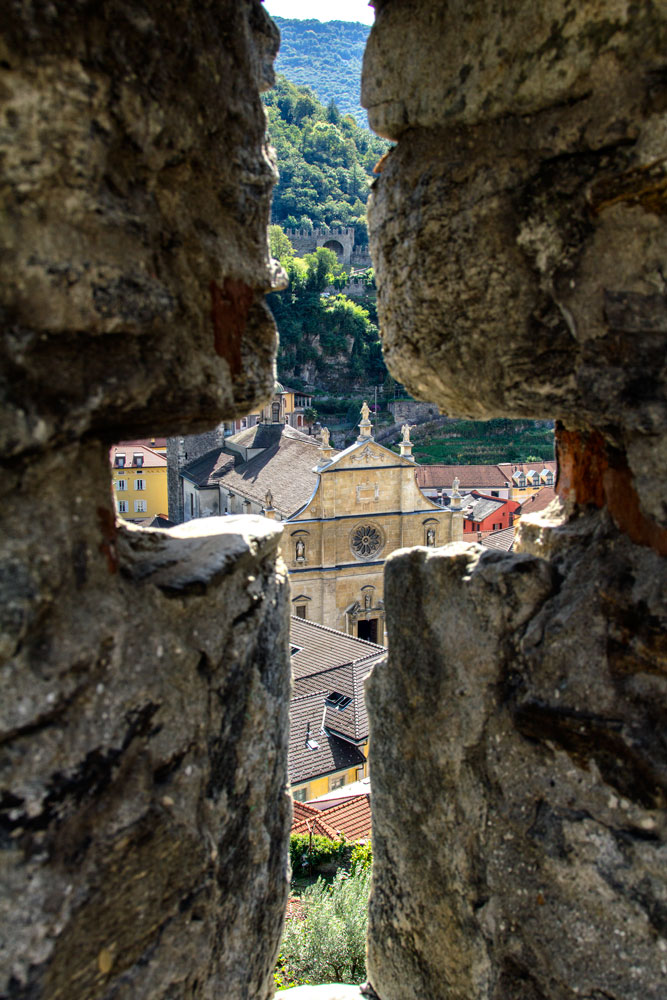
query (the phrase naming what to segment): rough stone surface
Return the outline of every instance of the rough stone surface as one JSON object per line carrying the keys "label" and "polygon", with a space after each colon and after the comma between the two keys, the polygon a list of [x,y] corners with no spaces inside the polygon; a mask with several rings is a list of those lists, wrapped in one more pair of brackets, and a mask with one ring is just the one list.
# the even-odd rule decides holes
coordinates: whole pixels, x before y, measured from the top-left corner
{"label": "rough stone surface", "polygon": [[[207,519],[168,532],[117,525],[84,494],[75,508],[51,519],[48,551],[30,519],[7,548],[2,591],[4,660],[0,673],[0,828],[2,835],[0,994],[15,998],[170,997],[268,997],[272,991],[272,970],[288,884],[284,844],[290,813],[284,790],[289,681],[286,572],[276,568],[279,529],[262,518]],[[100,488],[109,489],[104,451],[99,452]],[[60,486],[54,468],[48,499],[55,501]],[[105,519],[107,538],[103,542],[99,518]]]}
{"label": "rough stone surface", "polygon": [[[369,933],[369,977],[382,1000],[493,998],[497,1000],[573,1000],[575,996],[660,1000],[667,983],[665,801],[667,761],[664,744],[667,611],[655,566],[660,557],[618,538],[612,523],[591,514],[556,525],[536,514],[536,524],[522,525],[523,548],[539,552],[508,555],[458,543],[435,552],[422,549],[392,555],[387,565],[385,592],[389,625],[389,662],[376,668],[368,683],[372,747],[374,876]],[[626,615],[629,603],[643,609],[643,627],[636,631]],[[550,561],[544,560],[543,536],[549,537]],[[415,653],[415,629],[421,638]]]}
{"label": "rough stone surface", "polygon": [[[266,228],[275,165],[267,143],[259,90],[271,86],[279,33],[257,1],[192,4],[189,0],[109,0],[95,5],[84,0],[60,0],[45,6],[17,2],[4,4],[0,45],[2,192],[0,307],[5,334],[1,358],[5,383],[1,445],[9,455],[90,432],[117,437],[202,429],[262,401],[272,392],[275,328],[263,295],[282,279],[270,264]],[[96,338],[97,351],[82,352],[84,338]]]}
{"label": "rough stone surface", "polygon": [[279,1000],[285,994],[289,993],[289,1000],[369,1000],[359,987],[341,984],[328,984],[326,985],[296,987],[276,994],[274,1000]]}
{"label": "rough stone surface", "polygon": [[376,128],[399,143],[380,166],[368,216],[388,366],[413,393],[455,417],[527,416],[557,418],[558,501],[540,516],[523,518],[513,555],[460,546],[393,554],[387,565],[385,587],[389,657],[368,682],[374,822],[374,871],[369,930],[369,978],[382,1000],[575,1000],[658,1000],[667,991],[666,857],[667,723],[667,467],[664,461],[667,421],[664,363],[667,155],[664,5],[550,0],[538,5],[376,0],[377,16],[365,58],[363,94]]}
{"label": "rough stone surface", "polygon": [[258,91],[270,84],[278,34],[258,2],[20,2],[3,4],[0,46],[0,365],[2,500],[0,559],[0,995],[9,1000],[219,1000],[268,1000],[286,898],[289,800],[285,793],[289,687],[287,574],[278,553],[279,528],[260,518],[211,519],[166,533],[114,523],[107,443],[148,434],[192,433],[255,404],[272,391],[275,331],[262,296],[280,278],[269,263],[266,230],[274,170]]}
{"label": "rough stone surface", "polygon": [[[481,418],[497,416],[557,416],[569,427],[599,428],[608,442],[626,454],[629,468],[641,486],[640,502],[646,514],[666,527],[667,466],[654,463],[651,476],[646,475],[647,452],[666,447],[667,413],[663,359],[667,320],[666,255],[667,130],[664,121],[667,93],[664,65],[667,23],[664,6],[647,2],[631,5],[605,0],[578,6],[565,0],[492,6],[475,3],[381,3],[365,57],[363,93],[372,122],[398,143],[385,162],[371,198],[369,218],[378,289],[378,305],[387,363],[417,398],[436,401],[446,414]],[[414,58],[415,37],[440,56]]]}

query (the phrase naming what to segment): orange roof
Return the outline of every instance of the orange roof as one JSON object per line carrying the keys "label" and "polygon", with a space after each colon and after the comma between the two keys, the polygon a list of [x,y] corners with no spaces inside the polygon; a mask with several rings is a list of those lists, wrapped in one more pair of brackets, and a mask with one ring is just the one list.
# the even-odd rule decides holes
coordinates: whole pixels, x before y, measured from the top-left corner
{"label": "orange roof", "polygon": [[[116,464],[116,454],[125,455],[125,460],[124,467],[128,469],[140,467],[148,468],[163,467],[167,467],[167,460],[164,454],[160,454],[141,443],[132,442],[121,442],[115,445],[110,448],[109,456],[110,462],[113,467],[118,467]],[[133,456],[141,456],[142,461],[138,467]]]}
{"label": "orange roof", "polygon": [[523,502],[520,509],[520,514],[522,515],[539,512],[545,509],[556,497],[556,493],[553,487],[544,486],[534,494]]}
{"label": "orange roof", "polygon": [[360,794],[324,810],[324,816],[327,825],[334,829],[348,841],[356,841],[366,839],[371,836],[371,811],[370,796],[366,794]]}
{"label": "orange roof", "polygon": [[330,839],[340,839],[339,833],[326,822],[321,811],[310,805],[294,800],[293,805],[293,820],[291,834],[311,834],[324,836]]}

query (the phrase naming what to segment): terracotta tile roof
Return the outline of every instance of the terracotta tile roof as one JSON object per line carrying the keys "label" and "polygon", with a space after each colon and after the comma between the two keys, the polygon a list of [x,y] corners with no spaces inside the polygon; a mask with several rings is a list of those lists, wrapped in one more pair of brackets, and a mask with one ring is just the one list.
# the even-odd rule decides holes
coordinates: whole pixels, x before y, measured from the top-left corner
{"label": "terracotta tile roof", "polygon": [[537,472],[538,478],[544,470],[552,472],[555,478],[557,470],[557,464],[555,460],[533,463],[499,463],[498,467],[509,480],[515,472],[522,472],[526,475],[530,472]]}
{"label": "terracotta tile roof", "polygon": [[184,465],[181,470],[181,475],[201,487],[216,486],[225,472],[234,467],[237,458],[223,449],[215,448],[196,459],[192,460]]}
{"label": "terracotta tile roof", "polygon": [[423,489],[451,489],[455,476],[460,480],[460,491],[474,489],[503,488],[509,480],[507,476],[498,465],[457,465],[436,464],[432,465],[420,465],[416,467],[416,478],[418,486]]}
{"label": "terracotta tile roof", "polygon": [[520,515],[540,512],[546,508],[556,497],[556,493],[554,487],[544,486],[536,493],[525,500],[520,509]]}
{"label": "terracotta tile roof", "polygon": [[[125,455],[125,463],[124,468],[130,469],[164,467],[167,465],[167,460],[165,455],[158,453],[138,442],[121,442],[110,447],[109,457],[111,465],[115,468],[121,468],[116,463],[116,454]],[[139,466],[134,463],[134,455],[141,455],[143,462]]]}
{"label": "terracotta tile roof", "polygon": [[323,725],[325,706],[322,692],[292,698],[290,712],[290,735],[288,761],[289,780],[292,785],[365,764],[364,753],[351,743],[329,732]]}
{"label": "terracotta tile roof", "polygon": [[335,805],[320,814],[324,819],[327,825],[349,841],[357,841],[363,839],[368,839],[371,835],[371,809],[370,796],[362,793]]}
{"label": "terracotta tile roof", "polygon": [[294,800],[293,805],[293,819],[291,833],[296,834],[306,834],[310,833],[327,837],[331,839],[338,839],[339,835],[335,829],[327,823],[324,814],[319,810],[307,804]]}
{"label": "terracotta tile roof", "polygon": [[118,443],[125,447],[137,445],[150,449],[157,450],[166,449],[167,445],[167,439],[164,437],[152,438],[138,439],[130,441],[125,441]]}
{"label": "terracotta tile roof", "polygon": [[507,551],[511,551],[514,542],[515,532],[515,527],[510,527],[505,529],[491,533],[481,540],[481,544],[487,547],[498,550]]}
{"label": "terracotta tile roof", "polygon": [[273,445],[243,464],[225,471],[218,481],[237,494],[264,505],[267,490],[272,492],[274,507],[281,517],[287,518],[310,499],[318,483],[318,476],[312,471],[318,460],[318,447],[317,442],[298,432],[286,428]]}

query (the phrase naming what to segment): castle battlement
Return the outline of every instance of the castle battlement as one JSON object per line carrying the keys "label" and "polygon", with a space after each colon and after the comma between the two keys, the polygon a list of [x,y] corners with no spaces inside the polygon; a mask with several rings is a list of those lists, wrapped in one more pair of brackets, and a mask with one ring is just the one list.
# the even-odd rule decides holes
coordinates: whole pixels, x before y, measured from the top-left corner
{"label": "castle battlement", "polygon": [[301,255],[314,252],[321,246],[332,250],[336,253],[340,263],[347,269],[351,268],[352,257],[355,250],[355,231],[353,227],[318,227],[311,230],[289,228],[284,230],[297,254]]}

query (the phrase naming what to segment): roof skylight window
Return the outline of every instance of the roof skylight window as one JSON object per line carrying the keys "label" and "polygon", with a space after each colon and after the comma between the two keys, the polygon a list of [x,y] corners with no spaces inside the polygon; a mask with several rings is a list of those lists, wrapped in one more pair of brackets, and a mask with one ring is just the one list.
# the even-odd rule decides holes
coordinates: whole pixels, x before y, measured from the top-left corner
{"label": "roof skylight window", "polygon": [[325,704],[329,707],[335,708],[339,711],[343,711],[351,702],[352,698],[334,691],[329,694],[325,699]]}

